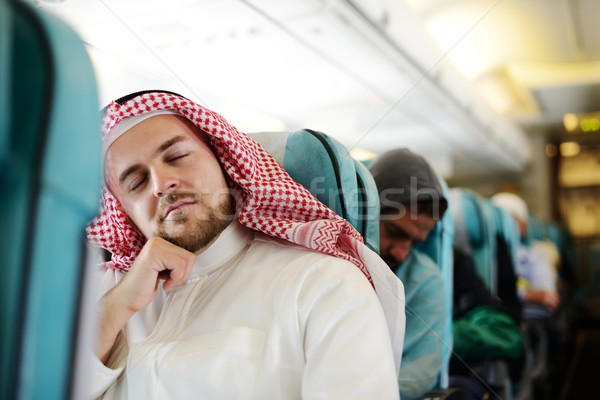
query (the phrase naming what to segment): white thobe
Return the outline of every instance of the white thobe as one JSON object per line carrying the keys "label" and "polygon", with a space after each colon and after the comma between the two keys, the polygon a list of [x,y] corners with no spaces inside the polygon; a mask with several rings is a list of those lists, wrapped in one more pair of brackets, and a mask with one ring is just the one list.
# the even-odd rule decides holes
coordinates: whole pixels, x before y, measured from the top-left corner
{"label": "white thobe", "polygon": [[[358,268],[348,261],[319,253],[249,230],[234,221],[210,247],[197,256],[194,268],[187,283],[165,294],[161,288],[151,304],[130,319],[106,366],[94,358],[93,392],[110,399],[345,399],[399,399],[396,370],[387,324],[379,301],[371,285]],[[124,274],[113,270],[105,270],[101,292],[105,293],[117,284]]]}

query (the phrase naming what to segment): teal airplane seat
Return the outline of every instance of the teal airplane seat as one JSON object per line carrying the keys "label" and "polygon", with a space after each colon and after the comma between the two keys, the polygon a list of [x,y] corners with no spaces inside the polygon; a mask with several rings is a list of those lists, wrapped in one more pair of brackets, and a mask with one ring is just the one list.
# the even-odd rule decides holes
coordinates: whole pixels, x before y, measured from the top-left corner
{"label": "teal airplane seat", "polygon": [[29,3],[0,1],[0,165],[2,169],[0,204],[0,251],[3,256],[0,309],[0,398],[59,400],[79,397],[74,384],[83,370],[78,363],[78,348],[83,345],[80,333],[81,293],[86,257],[85,225],[97,213],[100,190],[100,151],[98,109],[98,98],[92,66],[83,45],[75,33],[63,23],[43,13]]}
{"label": "teal airplane seat", "polygon": [[354,160],[345,146],[335,139],[321,132],[307,129],[293,132],[262,132],[249,135],[263,146],[284,168],[293,179],[308,189],[315,197],[353,225],[363,237],[365,244],[375,252],[379,253],[379,198],[375,183],[369,171],[360,163]]}
{"label": "teal airplane seat", "polygon": [[[449,207],[444,215],[435,225],[424,242],[418,243],[413,247],[427,255],[440,267],[444,281],[444,294],[446,308],[445,312],[447,316],[447,325],[443,339],[444,345],[444,352],[443,356],[444,364],[439,378],[438,387],[445,390],[448,386],[448,378],[450,358],[452,353],[452,326],[451,322],[453,313],[452,309],[453,293],[453,253],[454,227],[451,213]],[[450,202],[449,189],[444,179],[438,175],[438,179],[442,187],[446,199]]]}
{"label": "teal airplane seat", "polygon": [[476,193],[464,188],[451,188],[450,193],[450,211],[453,217],[455,233],[454,244],[472,257],[478,274],[492,294],[496,294],[496,275],[494,269],[495,235],[492,210],[484,205],[484,199]]}
{"label": "teal airplane seat", "polygon": [[502,209],[489,201],[485,201],[485,206],[489,208],[491,214],[493,219],[494,232],[504,240],[508,247],[513,264],[515,267],[517,260],[517,254],[520,241],[518,228],[512,216]]}
{"label": "teal airplane seat", "polygon": [[[472,257],[477,273],[493,297],[498,295],[497,235],[507,233],[511,228],[510,223],[504,220],[504,217],[496,213],[494,206],[490,202],[471,190],[463,188],[451,188],[450,193],[450,210],[453,217],[455,233],[454,240],[454,245],[466,252]],[[488,385],[495,388],[494,392],[502,399],[511,400],[513,396],[513,383],[510,378],[507,361],[500,359],[483,360],[480,376]],[[510,241],[507,245],[512,246],[514,241]]]}

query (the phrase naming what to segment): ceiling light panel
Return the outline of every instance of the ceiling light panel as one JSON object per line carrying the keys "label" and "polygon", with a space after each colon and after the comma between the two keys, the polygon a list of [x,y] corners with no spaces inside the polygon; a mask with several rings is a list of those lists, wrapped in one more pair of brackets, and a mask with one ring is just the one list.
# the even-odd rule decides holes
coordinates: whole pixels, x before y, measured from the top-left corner
{"label": "ceiling light panel", "polygon": [[[428,21],[428,26],[433,36],[466,77],[475,78],[488,71],[499,67],[507,60],[557,60],[568,59],[571,54],[568,41],[561,33],[565,23],[560,3],[538,0],[525,2],[516,0],[506,0],[499,2],[495,0],[466,0],[452,3],[432,15]],[[548,37],[554,38],[548,41]]]}

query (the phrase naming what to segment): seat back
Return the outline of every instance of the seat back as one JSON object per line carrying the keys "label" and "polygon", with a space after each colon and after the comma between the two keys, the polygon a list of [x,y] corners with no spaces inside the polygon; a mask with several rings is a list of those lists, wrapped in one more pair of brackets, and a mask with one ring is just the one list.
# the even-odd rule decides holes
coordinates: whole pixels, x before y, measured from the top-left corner
{"label": "seat back", "polygon": [[379,254],[379,239],[380,219],[379,197],[375,181],[369,170],[360,162],[354,160],[357,177],[358,205],[359,205],[358,214],[358,230],[363,236],[366,245],[374,251]]}
{"label": "seat back", "polygon": [[71,397],[76,349],[82,343],[78,341],[81,284],[85,257],[85,225],[97,211],[100,185],[100,158],[98,98],[92,66],[80,40],[66,25],[24,2],[1,2],[0,67],[0,165],[2,169],[0,204],[0,252],[3,256],[3,278],[0,282],[0,322],[2,326],[0,333],[0,398],[64,399]]}
{"label": "seat back", "polygon": [[[475,264],[476,271],[487,287],[492,295],[497,296],[506,289],[500,285],[505,284],[504,280],[499,283],[498,246],[498,237],[502,238],[507,246],[513,262],[510,268],[516,266],[517,248],[519,243],[518,232],[514,220],[490,201],[467,189],[454,187],[451,191],[451,210],[455,223],[455,244],[470,254]],[[501,399],[512,399],[512,382],[508,373],[508,365],[506,361],[501,359],[482,360],[483,372],[481,376],[485,382],[493,387]],[[511,307],[512,303],[506,302],[506,306]],[[514,300],[518,302],[514,291]],[[510,271],[502,270],[503,274]]]}
{"label": "seat back", "polygon": [[347,148],[337,140],[321,132],[306,129],[293,132],[267,132],[253,133],[248,135],[258,142],[279,162],[295,181],[303,185],[319,200],[351,223],[363,237],[366,245],[375,251],[379,252],[379,199],[375,183],[369,171],[361,164],[352,159]]}
{"label": "seat back", "polygon": [[484,199],[474,192],[463,188],[451,188],[450,193],[450,210],[453,217],[455,233],[454,244],[469,254],[473,259],[477,273],[482,279],[492,294],[496,294],[496,275],[494,269],[494,261],[496,237],[492,223],[493,217],[491,209],[484,205]]}
{"label": "seat back", "polygon": [[[452,331],[452,317],[453,313],[452,309],[453,295],[453,251],[454,229],[451,212],[447,210],[442,219],[438,221],[430,232],[426,240],[415,245],[415,249],[419,250],[427,255],[440,267],[444,281],[444,296],[446,308],[445,312],[447,316],[447,325],[443,339],[445,344],[443,358],[444,362],[440,375],[438,386],[444,389],[448,387],[448,376],[450,359],[452,352],[452,344],[453,340]],[[449,189],[444,179],[438,175],[438,179],[442,187],[445,198],[449,200]]]}

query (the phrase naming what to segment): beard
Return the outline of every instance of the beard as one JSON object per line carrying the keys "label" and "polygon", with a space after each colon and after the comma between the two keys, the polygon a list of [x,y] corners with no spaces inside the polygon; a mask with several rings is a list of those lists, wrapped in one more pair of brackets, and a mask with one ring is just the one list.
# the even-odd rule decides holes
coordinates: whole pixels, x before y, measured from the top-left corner
{"label": "beard", "polygon": [[193,253],[195,253],[205,247],[218,237],[227,227],[231,222],[235,216],[234,204],[231,196],[224,196],[221,202],[213,207],[205,206],[206,214],[201,218],[194,218],[187,216],[176,223],[184,223],[190,221],[191,225],[184,231],[179,233],[170,233],[163,224],[159,225],[157,235],[172,243]]}

